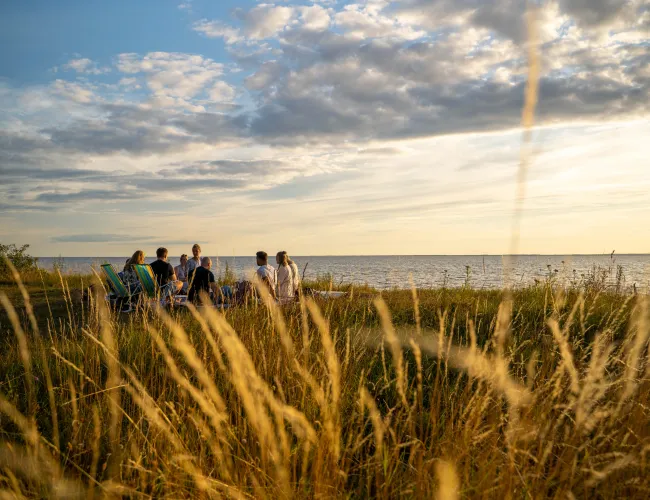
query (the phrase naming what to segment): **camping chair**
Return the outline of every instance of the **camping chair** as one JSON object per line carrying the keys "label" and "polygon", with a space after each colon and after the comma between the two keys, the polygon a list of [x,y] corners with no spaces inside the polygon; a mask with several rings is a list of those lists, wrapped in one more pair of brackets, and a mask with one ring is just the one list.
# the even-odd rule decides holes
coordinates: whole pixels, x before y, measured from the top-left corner
{"label": "camping chair", "polygon": [[166,295],[159,287],[152,269],[148,264],[136,264],[132,266],[139,280],[145,297],[150,300],[150,303],[164,306],[168,297],[170,298],[170,303],[175,304],[183,301],[186,296],[174,296],[170,293]]}
{"label": "camping chair", "polygon": [[112,291],[115,299],[111,299],[109,295],[106,297],[108,301],[114,304],[118,303],[122,304],[125,302],[129,302],[129,309],[123,312],[130,312],[131,309],[130,304],[131,297],[135,294],[130,293],[128,289],[119,276],[112,264],[102,264],[101,268]]}

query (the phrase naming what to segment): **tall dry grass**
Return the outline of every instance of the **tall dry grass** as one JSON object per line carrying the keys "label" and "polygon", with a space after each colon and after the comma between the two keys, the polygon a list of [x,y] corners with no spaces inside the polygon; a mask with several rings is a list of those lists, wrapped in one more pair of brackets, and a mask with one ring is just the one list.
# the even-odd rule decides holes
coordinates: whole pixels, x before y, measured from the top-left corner
{"label": "tall dry grass", "polygon": [[374,297],[349,295],[344,299],[319,303],[309,300],[281,309],[270,301],[221,312],[208,308],[166,311],[145,309],[131,315],[116,314],[94,297],[75,302],[64,279],[58,296],[66,303],[59,316],[37,317],[24,286],[13,304],[3,292],[3,353],[0,371],[0,490],[5,497],[221,497],[232,498],[412,497],[417,498],[589,496],[647,498],[650,444],[649,323],[647,297],[585,293],[546,286],[508,293],[466,290],[393,291]]}

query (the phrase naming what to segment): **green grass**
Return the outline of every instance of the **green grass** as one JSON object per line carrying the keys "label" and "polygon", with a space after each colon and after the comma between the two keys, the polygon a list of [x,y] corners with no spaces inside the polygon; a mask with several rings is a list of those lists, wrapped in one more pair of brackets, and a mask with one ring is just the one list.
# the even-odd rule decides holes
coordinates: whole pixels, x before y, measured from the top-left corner
{"label": "green grass", "polygon": [[[129,315],[111,313],[75,290],[90,277],[68,277],[70,292],[54,277],[27,283],[39,332],[35,331],[18,287],[4,282],[0,288],[15,306],[27,349],[20,350],[21,336],[4,311],[0,315],[0,336],[3,351],[0,376],[0,488],[33,497],[48,496],[64,488],[76,493],[185,497],[404,497],[432,498],[444,484],[464,497],[508,495],[521,498],[555,496],[648,497],[650,392],[648,354],[648,310],[645,297],[537,286],[513,292],[512,298],[502,292],[461,289],[418,290],[378,292],[365,287],[334,286],[350,293],[343,299],[298,304],[280,309],[258,305],[225,310],[223,316],[204,311],[173,310],[167,315],[148,310]],[[311,287],[329,288],[327,278]],[[381,314],[383,302],[391,315]]]}

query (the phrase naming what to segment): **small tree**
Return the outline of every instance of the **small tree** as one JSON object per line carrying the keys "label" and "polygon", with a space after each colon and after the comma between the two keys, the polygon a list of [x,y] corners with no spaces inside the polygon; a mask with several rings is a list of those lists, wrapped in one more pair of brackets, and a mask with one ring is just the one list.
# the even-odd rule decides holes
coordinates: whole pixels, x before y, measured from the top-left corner
{"label": "small tree", "polygon": [[23,245],[19,248],[14,244],[5,245],[0,243],[0,279],[7,279],[11,278],[11,273],[6,261],[7,258],[20,273],[23,274],[37,269],[37,263],[38,259],[28,254],[27,251],[30,245]]}

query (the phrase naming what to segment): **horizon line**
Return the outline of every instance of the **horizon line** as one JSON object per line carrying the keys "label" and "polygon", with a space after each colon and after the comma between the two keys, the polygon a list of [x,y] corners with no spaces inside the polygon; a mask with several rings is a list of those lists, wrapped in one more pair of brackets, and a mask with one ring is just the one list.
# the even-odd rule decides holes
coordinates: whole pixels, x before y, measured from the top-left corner
{"label": "horizon line", "polygon": [[[509,254],[505,253],[501,254],[496,253],[474,254],[342,254],[304,255],[296,254],[292,256],[296,258],[303,257],[322,257],[326,258],[337,257],[523,257],[538,256],[542,257],[546,256],[553,257],[590,256],[650,256],[650,252],[642,253],[635,252],[629,253],[622,253],[605,252],[601,253],[527,253]],[[126,258],[130,256],[126,255],[110,255],[88,256],[33,256],[38,259],[75,258],[96,259],[107,258]],[[249,255],[228,255],[230,256],[219,255],[213,256],[217,258],[254,258],[255,254]],[[180,257],[180,255],[171,255],[168,257]],[[146,257],[155,257],[153,255]]]}

